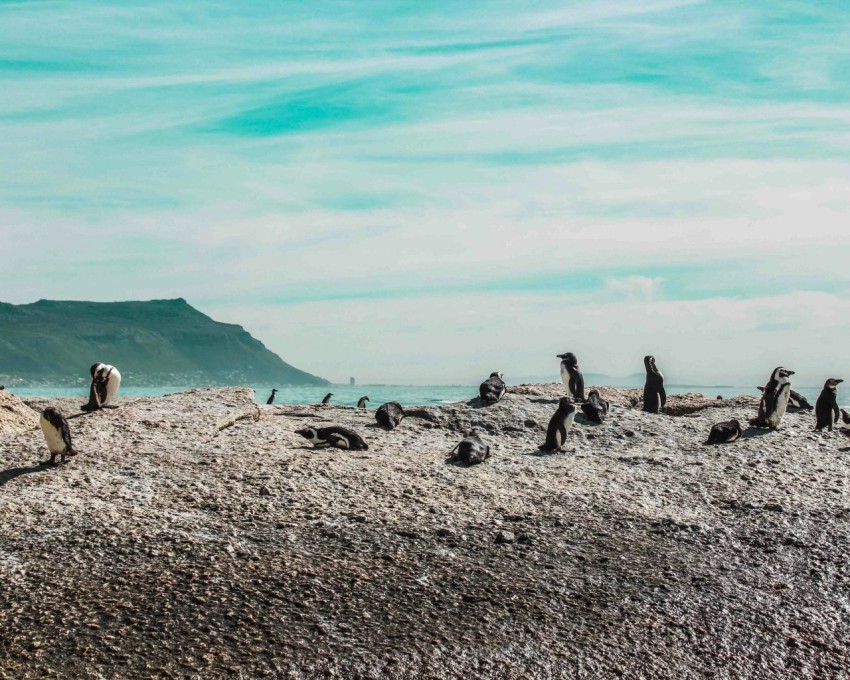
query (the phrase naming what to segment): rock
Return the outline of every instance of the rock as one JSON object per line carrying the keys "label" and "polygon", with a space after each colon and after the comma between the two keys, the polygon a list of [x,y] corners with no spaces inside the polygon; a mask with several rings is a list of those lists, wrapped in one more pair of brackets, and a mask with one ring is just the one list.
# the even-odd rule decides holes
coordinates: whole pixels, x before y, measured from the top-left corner
{"label": "rock", "polygon": [[262,496],[271,496],[272,494],[271,490],[266,486],[261,486],[259,490],[259,495]]}
{"label": "rock", "polygon": [[[20,399],[6,390],[0,390],[0,438],[27,431],[38,427],[39,419],[39,412],[29,407]],[[72,438],[74,430],[72,425]]]}
{"label": "rock", "polygon": [[506,530],[501,530],[496,534],[495,541],[498,544],[508,544],[516,542],[516,536],[513,532]]}

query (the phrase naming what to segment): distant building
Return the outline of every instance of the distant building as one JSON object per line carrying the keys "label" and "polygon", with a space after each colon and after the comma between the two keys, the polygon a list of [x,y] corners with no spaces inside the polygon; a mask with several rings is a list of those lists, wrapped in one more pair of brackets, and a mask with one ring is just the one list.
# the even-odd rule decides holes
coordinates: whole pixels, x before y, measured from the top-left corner
{"label": "distant building", "polygon": [[354,377],[350,377],[350,385],[353,386],[356,384],[355,378]]}

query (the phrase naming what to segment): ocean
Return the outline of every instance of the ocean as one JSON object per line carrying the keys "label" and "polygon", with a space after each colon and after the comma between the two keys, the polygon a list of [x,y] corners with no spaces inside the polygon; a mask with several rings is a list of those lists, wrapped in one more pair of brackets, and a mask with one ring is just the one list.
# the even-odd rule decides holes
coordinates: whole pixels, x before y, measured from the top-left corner
{"label": "ocean", "polygon": [[[397,401],[405,406],[423,406],[456,402],[470,399],[478,395],[478,385],[446,385],[424,386],[394,385],[360,385],[353,386],[345,384],[328,387],[290,387],[278,388],[275,404],[304,404],[319,403],[328,391],[333,393],[332,404],[355,406],[359,398],[365,395],[371,399],[367,406],[373,409],[388,401]],[[758,392],[754,387],[682,385],[667,386],[667,395],[690,392],[702,393],[708,397],[731,397],[743,394],[757,396]],[[6,388],[12,393],[24,397],[79,397],[82,403],[88,400],[88,387],[51,387],[50,386]],[[121,385],[119,397],[158,396],[194,389],[184,386],[138,387]],[[820,392],[821,387],[798,387],[793,387],[814,404]],[[271,386],[251,386],[255,391],[257,403],[265,403],[271,391]],[[844,396],[839,387],[839,403],[846,408],[850,408],[850,398]]]}

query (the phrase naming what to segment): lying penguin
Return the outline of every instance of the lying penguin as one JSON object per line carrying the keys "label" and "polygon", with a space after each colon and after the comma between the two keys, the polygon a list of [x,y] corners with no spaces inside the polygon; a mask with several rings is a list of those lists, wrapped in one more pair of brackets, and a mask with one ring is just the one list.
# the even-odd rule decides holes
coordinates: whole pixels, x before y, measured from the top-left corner
{"label": "lying penguin", "polygon": [[742,429],[740,423],[736,418],[731,420],[721,422],[712,426],[707,440],[704,444],[709,445],[726,443],[730,443],[738,440],[742,434]]}
{"label": "lying penguin", "polygon": [[479,395],[482,402],[488,404],[494,404],[500,401],[506,392],[506,385],[503,379],[503,374],[500,372],[494,372],[479,386]]}
{"label": "lying penguin", "polygon": [[402,406],[397,402],[388,402],[382,405],[377,409],[375,415],[376,421],[383,429],[392,430],[398,426],[405,416]]}
{"label": "lying penguin", "polygon": [[468,465],[480,464],[490,457],[490,447],[484,443],[477,434],[470,434],[455,446],[450,453],[449,462],[456,460]]}
{"label": "lying penguin", "polygon": [[587,398],[586,402],[581,404],[581,409],[589,421],[600,424],[604,422],[610,408],[610,403],[601,399],[598,390],[594,389],[589,392]]}
{"label": "lying penguin", "polygon": [[60,455],[60,462],[64,463],[67,456],[75,456],[79,453],[73,448],[69,424],[67,420],[59,409],[54,407],[47,407],[42,411],[39,423],[51,456],[45,464],[56,465],[55,458]]}
{"label": "lying penguin", "polygon": [[295,431],[295,433],[303,437],[312,443],[315,448],[327,446],[332,446],[354,450],[368,450],[368,446],[360,435],[352,430],[337,425],[321,428],[309,427],[305,427]]}

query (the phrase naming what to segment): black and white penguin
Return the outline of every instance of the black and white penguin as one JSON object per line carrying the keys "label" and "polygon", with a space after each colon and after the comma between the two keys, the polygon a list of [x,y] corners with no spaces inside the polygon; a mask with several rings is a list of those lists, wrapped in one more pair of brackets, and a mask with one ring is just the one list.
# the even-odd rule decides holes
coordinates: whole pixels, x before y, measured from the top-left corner
{"label": "black and white penguin", "polygon": [[398,402],[388,402],[382,405],[376,410],[375,417],[378,424],[385,429],[392,430],[397,427],[405,416],[402,406]]}
{"label": "black and white penguin", "polygon": [[[333,436],[345,439],[346,446],[339,448],[349,448],[354,449],[359,446],[363,450],[367,450],[368,448],[361,436],[352,430],[341,426],[336,425],[322,428],[309,427],[305,427],[295,431],[295,433],[303,437],[312,443],[316,448],[331,445],[330,438]],[[334,441],[338,444],[344,443],[335,438]]]}
{"label": "black and white penguin", "polygon": [[562,397],[559,401],[558,408],[555,413],[551,418],[547,428],[547,433],[545,442],[539,448],[539,450],[548,452],[555,451],[561,452],[566,440],[567,435],[573,424],[576,414],[576,410],[570,398],[566,397]]}
{"label": "black and white penguin", "polygon": [[89,367],[92,378],[88,403],[80,408],[85,411],[93,411],[102,408],[118,408],[111,403],[117,393],[121,383],[121,373],[113,366],[99,362]]}
{"label": "black and white penguin", "polygon": [[835,379],[831,378],[826,381],[822,390],[816,402],[815,410],[816,420],[816,430],[820,430],[827,426],[830,432],[833,430],[833,426],[838,423],[841,417],[841,411],[837,403],[837,392],[838,384],[842,383],[844,379]]}
{"label": "black and white penguin", "polygon": [[586,402],[581,404],[581,408],[588,420],[600,424],[604,422],[610,408],[610,403],[601,399],[598,390],[594,389],[588,393]]}
{"label": "black and white penguin", "polygon": [[795,373],[782,367],[776,367],[772,373],[770,379],[764,388],[760,402],[758,416],[750,421],[751,425],[762,428],[776,429],[785,413],[787,408],[791,390],[790,376]]}
{"label": "black and white penguin", "polygon": [[325,397],[322,399],[321,403],[324,404],[329,404],[333,395],[333,393],[327,393]]}
{"label": "black and white penguin", "polygon": [[575,353],[568,352],[555,357],[562,359],[560,366],[560,372],[562,380],[574,400],[578,402],[585,400],[584,388],[584,379],[579,367]]}
{"label": "black and white penguin", "polygon": [[369,397],[367,396],[363,396],[358,400],[357,407],[357,408],[364,409],[366,408],[366,402],[370,401]]}
{"label": "black and white penguin", "polygon": [[[814,408],[803,395],[791,389],[789,393],[789,399],[787,408],[788,412],[796,412],[806,410],[813,410]],[[757,388],[760,392],[764,392],[764,387],[759,387]]]}
{"label": "black and white penguin", "polygon": [[739,439],[742,434],[742,429],[740,423],[737,419],[721,422],[712,426],[705,445],[715,444],[730,443]]}
{"label": "black and white penguin", "polygon": [[480,437],[476,434],[470,434],[455,446],[450,452],[449,462],[457,460],[467,465],[472,465],[479,464],[490,457],[490,447],[484,443]]}
{"label": "black and white penguin", "polygon": [[846,424],[850,424],[850,413],[843,409],[841,409],[840,412],[841,413],[842,421]]}
{"label": "black and white penguin", "polygon": [[648,355],[644,357],[644,363],[646,371],[646,380],[643,395],[643,411],[655,414],[659,414],[666,404],[666,393],[664,387],[664,375],[657,369],[654,356]]}
{"label": "black and white penguin", "polygon": [[68,456],[75,456],[79,453],[73,449],[71,438],[70,428],[67,420],[59,409],[54,407],[47,407],[42,411],[39,423],[51,456],[48,464],[55,465],[55,458],[60,455],[62,464]]}
{"label": "black and white penguin", "polygon": [[487,404],[494,404],[501,400],[506,392],[506,385],[503,379],[503,374],[500,372],[494,372],[479,386],[479,392],[480,400]]}
{"label": "black and white penguin", "polygon": [[275,399],[276,394],[278,390],[273,388],[269,397],[267,400],[266,404],[269,405],[273,404]]}
{"label": "black and white penguin", "polygon": [[327,435],[327,443],[330,447],[357,451],[368,450],[368,446],[360,436],[353,432],[346,434],[335,432]]}

